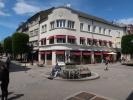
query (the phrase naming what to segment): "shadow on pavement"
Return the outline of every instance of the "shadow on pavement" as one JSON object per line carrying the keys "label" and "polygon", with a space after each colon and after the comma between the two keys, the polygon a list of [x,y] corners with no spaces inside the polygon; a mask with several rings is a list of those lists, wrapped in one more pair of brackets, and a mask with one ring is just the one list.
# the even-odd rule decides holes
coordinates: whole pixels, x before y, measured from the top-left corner
{"label": "shadow on pavement", "polygon": [[10,68],[10,72],[14,72],[23,71],[27,71],[31,69],[32,68],[26,68],[28,67],[24,66],[17,65],[13,63],[11,63]]}
{"label": "shadow on pavement", "polygon": [[133,90],[129,95],[126,100],[133,100]]}
{"label": "shadow on pavement", "polygon": [[14,100],[19,98],[25,95],[23,94],[13,94],[15,95],[7,99],[10,100]]}
{"label": "shadow on pavement", "polygon": [[[9,91],[8,96],[11,95],[12,93],[13,95],[14,96],[8,97],[8,100],[14,100],[19,98],[25,95],[23,94],[13,94],[13,93],[15,92],[10,92]],[[1,94],[0,96],[1,98]]]}

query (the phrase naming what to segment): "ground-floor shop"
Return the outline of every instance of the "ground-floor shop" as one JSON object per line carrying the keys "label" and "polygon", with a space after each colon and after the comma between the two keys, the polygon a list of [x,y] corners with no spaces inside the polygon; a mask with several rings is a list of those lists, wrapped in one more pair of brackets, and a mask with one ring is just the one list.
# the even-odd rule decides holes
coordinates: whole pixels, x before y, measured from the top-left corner
{"label": "ground-floor shop", "polygon": [[101,63],[103,59],[104,59],[108,56],[111,56],[109,57],[113,60],[115,60],[116,57],[113,57],[117,55],[111,55],[107,54],[110,52],[105,51],[107,52],[103,51],[87,51],[71,50],[51,50],[47,51],[40,51],[38,55],[39,59],[39,62],[42,62],[43,64],[50,65],[55,65],[57,63],[68,63],[83,64]]}

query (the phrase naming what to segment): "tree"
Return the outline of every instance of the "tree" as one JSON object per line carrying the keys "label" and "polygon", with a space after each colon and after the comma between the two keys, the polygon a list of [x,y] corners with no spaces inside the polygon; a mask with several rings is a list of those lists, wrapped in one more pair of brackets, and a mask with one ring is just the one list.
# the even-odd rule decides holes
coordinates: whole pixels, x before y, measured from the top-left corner
{"label": "tree", "polygon": [[12,53],[12,37],[8,36],[10,37],[6,37],[4,40],[4,49],[5,53],[13,54]]}
{"label": "tree", "polygon": [[29,40],[29,36],[27,34],[23,33],[14,33],[12,36],[13,52],[16,54],[23,54],[28,52],[29,50],[29,48],[27,44],[28,44]]}
{"label": "tree", "polygon": [[125,35],[127,36],[123,36],[122,39],[121,43],[122,53],[125,54],[133,54],[133,35]]}
{"label": "tree", "polygon": [[2,55],[4,51],[3,45],[4,44],[0,43],[0,55]]}

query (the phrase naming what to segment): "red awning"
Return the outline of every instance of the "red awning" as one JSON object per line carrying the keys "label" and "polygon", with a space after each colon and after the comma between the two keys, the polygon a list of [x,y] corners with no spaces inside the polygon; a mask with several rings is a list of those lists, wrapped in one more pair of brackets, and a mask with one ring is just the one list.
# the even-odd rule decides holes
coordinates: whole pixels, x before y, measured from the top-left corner
{"label": "red awning", "polygon": [[41,41],[46,39],[47,38],[42,38]]}
{"label": "red awning", "polygon": [[110,41],[108,42],[112,44],[112,41]]}
{"label": "red awning", "polygon": [[47,54],[51,54],[53,52],[49,51],[44,52]]}
{"label": "red awning", "polygon": [[97,55],[102,55],[102,53],[95,52],[94,54]]}
{"label": "red awning", "polygon": [[54,38],[54,36],[49,36],[48,39],[50,39]]}
{"label": "red awning", "polygon": [[83,55],[91,55],[93,53],[89,52],[83,52]]}
{"label": "red awning", "polygon": [[106,39],[105,41],[104,39],[103,42],[107,43]]}
{"label": "red awning", "polygon": [[71,39],[77,39],[75,38],[77,37],[73,36],[68,35],[68,38]]}
{"label": "red awning", "polygon": [[85,40],[85,37],[81,37],[79,38]]}
{"label": "red awning", "polygon": [[59,51],[55,51],[56,54],[60,55],[64,55],[65,52],[60,50]]}
{"label": "red awning", "polygon": [[80,56],[81,54],[81,52],[71,52],[71,55]]}
{"label": "red awning", "polygon": [[103,42],[103,40],[99,40],[99,42]]}
{"label": "red awning", "polygon": [[103,52],[103,54],[108,54],[108,52]]}
{"label": "red awning", "polygon": [[45,55],[45,52],[43,51],[38,52],[42,55]]}
{"label": "red awning", "polygon": [[56,35],[55,38],[65,38],[67,36],[65,35]]}
{"label": "red awning", "polygon": [[92,40],[97,42],[97,39],[94,39]]}
{"label": "red awning", "polygon": [[92,40],[92,38],[87,38],[88,40]]}

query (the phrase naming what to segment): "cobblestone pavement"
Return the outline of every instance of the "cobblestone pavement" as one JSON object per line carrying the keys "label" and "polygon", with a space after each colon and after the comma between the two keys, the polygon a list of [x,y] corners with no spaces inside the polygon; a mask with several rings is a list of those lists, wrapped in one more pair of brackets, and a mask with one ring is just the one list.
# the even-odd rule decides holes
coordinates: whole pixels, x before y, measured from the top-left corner
{"label": "cobblestone pavement", "polygon": [[[49,71],[50,73],[51,68],[50,66],[48,67],[43,67],[31,66],[27,68],[22,67],[14,65],[12,65],[12,69],[10,75],[9,95],[9,100],[64,100],[69,97],[73,96],[75,94],[80,92],[85,91],[88,93],[93,93],[97,95],[103,96],[108,98],[112,98],[114,100],[125,100],[132,91],[133,87],[133,67],[122,65],[119,63],[115,63],[117,64],[110,64],[109,70],[108,71],[104,71],[105,64],[87,65],[84,66],[89,66],[90,69],[100,75],[100,78],[95,80],[83,81],[75,81],[55,80],[50,80],[45,77],[45,76]],[[1,95],[1,90],[0,93]]]}

